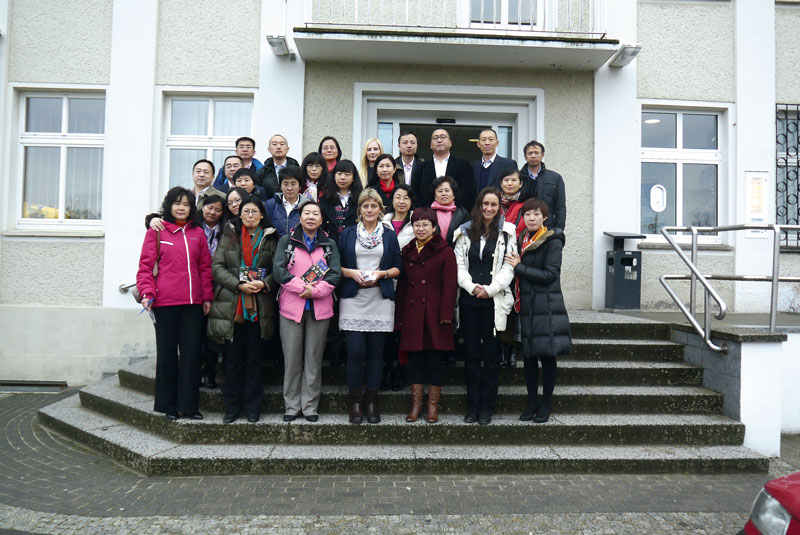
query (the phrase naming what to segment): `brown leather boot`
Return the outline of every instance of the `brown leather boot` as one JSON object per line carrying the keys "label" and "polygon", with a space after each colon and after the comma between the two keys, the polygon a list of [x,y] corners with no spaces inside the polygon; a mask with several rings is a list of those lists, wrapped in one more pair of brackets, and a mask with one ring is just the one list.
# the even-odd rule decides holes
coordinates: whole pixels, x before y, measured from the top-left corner
{"label": "brown leather boot", "polygon": [[361,424],[363,420],[362,417],[362,404],[364,395],[364,391],[360,389],[361,390],[350,390],[350,398],[349,421],[353,424]]}
{"label": "brown leather boot", "polygon": [[381,420],[378,403],[380,390],[367,390],[366,392],[365,401],[367,417],[367,421],[372,424],[379,423]]}
{"label": "brown leather boot", "polygon": [[428,390],[428,404],[427,423],[438,423],[439,404],[441,391],[441,386],[437,386],[429,385]]}
{"label": "brown leather boot", "polygon": [[406,422],[415,422],[419,417],[422,410],[423,402],[423,393],[424,387],[420,384],[412,384],[411,387],[412,403],[412,407],[410,412],[406,418]]}

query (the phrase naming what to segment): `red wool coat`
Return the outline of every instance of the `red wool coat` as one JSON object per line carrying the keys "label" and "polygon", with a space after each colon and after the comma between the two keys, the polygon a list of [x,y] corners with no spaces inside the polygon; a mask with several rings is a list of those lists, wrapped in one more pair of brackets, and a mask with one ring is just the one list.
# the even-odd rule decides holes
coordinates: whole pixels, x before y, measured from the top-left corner
{"label": "red wool coat", "polygon": [[[401,331],[400,350],[408,352],[429,349],[444,351],[454,350],[453,319],[458,286],[456,261],[454,251],[439,234],[435,233],[433,237],[419,253],[416,247],[416,240],[413,240],[402,249],[404,270],[398,282],[396,298],[396,330]],[[442,325],[442,321],[451,322]]]}

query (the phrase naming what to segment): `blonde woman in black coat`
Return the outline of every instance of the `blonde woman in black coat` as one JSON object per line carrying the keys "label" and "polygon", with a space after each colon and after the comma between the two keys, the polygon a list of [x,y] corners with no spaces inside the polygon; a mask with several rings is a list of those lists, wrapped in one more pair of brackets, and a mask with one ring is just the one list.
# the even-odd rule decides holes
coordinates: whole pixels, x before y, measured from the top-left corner
{"label": "blonde woman in black coat", "polygon": [[[520,417],[521,421],[547,422],[552,410],[552,399],[557,373],[556,356],[571,354],[572,347],[569,320],[560,285],[560,276],[564,235],[561,229],[549,229],[543,224],[549,215],[547,204],[540,199],[528,199],[521,209],[526,228],[519,238],[519,254],[512,252],[506,256],[506,261],[514,268],[517,299],[515,306],[521,317],[522,352],[528,396],[527,408]],[[538,359],[542,362],[543,394],[540,402],[538,396]]]}

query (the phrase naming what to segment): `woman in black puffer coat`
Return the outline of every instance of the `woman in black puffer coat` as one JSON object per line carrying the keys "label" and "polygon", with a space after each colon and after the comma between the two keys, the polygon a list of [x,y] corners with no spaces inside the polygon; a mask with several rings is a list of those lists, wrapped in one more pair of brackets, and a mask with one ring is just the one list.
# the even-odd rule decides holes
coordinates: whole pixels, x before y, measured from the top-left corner
{"label": "woman in black puffer coat", "polygon": [[[528,199],[521,209],[526,228],[519,238],[519,254],[513,253],[506,256],[506,261],[514,267],[517,288],[515,308],[521,315],[521,335],[528,400],[527,408],[519,418],[523,421],[546,422],[552,410],[552,396],[556,380],[557,371],[556,356],[571,354],[572,348],[569,320],[560,285],[560,276],[564,235],[560,229],[549,229],[543,224],[549,215],[547,204],[538,199]],[[538,397],[538,360],[542,361],[543,395],[540,403]]]}

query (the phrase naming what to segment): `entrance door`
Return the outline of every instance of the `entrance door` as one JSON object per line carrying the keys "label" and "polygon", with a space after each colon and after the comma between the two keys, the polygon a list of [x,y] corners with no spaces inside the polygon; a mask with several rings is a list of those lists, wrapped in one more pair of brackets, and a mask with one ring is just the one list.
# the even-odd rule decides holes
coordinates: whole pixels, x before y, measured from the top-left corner
{"label": "entrance door", "polygon": [[480,133],[483,129],[492,127],[485,125],[467,125],[404,123],[400,123],[400,132],[410,130],[416,132],[419,143],[417,154],[421,158],[428,160],[433,156],[430,147],[430,142],[433,131],[442,128],[448,131],[452,142],[451,153],[454,157],[465,159],[471,162],[477,159],[478,152],[476,147],[476,143]]}

